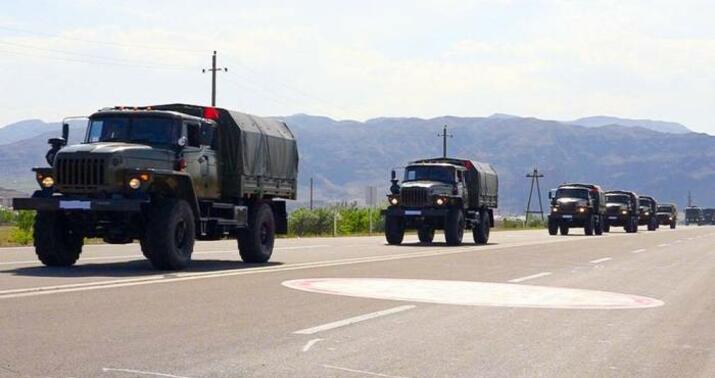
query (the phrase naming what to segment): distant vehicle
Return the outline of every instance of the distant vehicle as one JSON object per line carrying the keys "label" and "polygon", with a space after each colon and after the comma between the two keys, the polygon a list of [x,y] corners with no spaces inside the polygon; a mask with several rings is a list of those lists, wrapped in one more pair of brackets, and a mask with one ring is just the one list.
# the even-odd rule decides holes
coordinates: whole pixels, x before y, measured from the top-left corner
{"label": "distant vehicle", "polygon": [[702,225],[704,224],[703,209],[695,206],[692,206],[685,209],[685,226],[692,224]]}
{"label": "distant vehicle", "polygon": [[157,269],[183,269],[190,263],[195,239],[208,240],[237,237],[239,253],[245,262],[261,263],[271,259],[275,234],[287,233],[286,199],[295,199],[297,190],[298,150],[294,136],[284,123],[219,108],[173,104],[153,107],[131,108],[118,107],[104,109],[90,116],[84,142],[67,147],[68,125],[63,124],[63,136],[48,141],[53,146],[46,157],[51,167],[34,169],[40,188],[30,199],[14,199],[14,208],[38,210],[34,230],[35,250],[40,260],[47,266],[71,266],[79,258],[85,237],[103,238],[109,244],[124,244],[138,239],[143,253]]}
{"label": "distant vehicle", "polygon": [[490,233],[490,228],[494,226],[494,216],[493,211],[498,205],[498,175],[491,165],[470,160],[446,158],[436,158],[410,162],[405,169],[404,178],[401,185],[397,179],[395,171],[392,171],[391,184],[391,192],[388,196],[389,207],[383,212],[385,219],[385,235],[388,243],[393,245],[401,244],[406,229],[417,229],[420,242],[429,244],[433,241],[435,230],[442,229],[445,235],[446,243],[451,246],[462,244],[464,229],[471,230],[476,244],[487,244]]}
{"label": "distant vehicle", "polygon": [[609,191],[605,193],[607,212],[605,227],[605,231],[609,233],[611,226],[623,227],[627,233],[633,233],[637,232],[640,213],[639,208],[639,198],[636,193],[628,191]]}
{"label": "distant vehicle", "polygon": [[555,235],[560,231],[562,235],[568,235],[570,228],[575,227],[583,227],[586,235],[601,235],[603,231],[604,219],[606,212],[606,204],[604,193],[599,186],[590,184],[563,184],[556,189],[549,192],[549,197],[551,201],[551,209],[548,219],[548,230],[550,235]]}
{"label": "distant vehicle", "polygon": [[659,204],[657,210],[657,218],[660,225],[669,225],[671,229],[675,229],[677,224],[678,214],[676,205],[672,204]]}
{"label": "distant vehicle", "polygon": [[703,223],[707,225],[710,225],[715,224],[715,209],[711,208],[704,208],[703,211]]}
{"label": "distant vehicle", "polygon": [[640,195],[639,198],[639,225],[646,225],[648,231],[656,231],[659,225],[656,214],[657,212],[657,202],[655,198],[650,196],[644,196]]}

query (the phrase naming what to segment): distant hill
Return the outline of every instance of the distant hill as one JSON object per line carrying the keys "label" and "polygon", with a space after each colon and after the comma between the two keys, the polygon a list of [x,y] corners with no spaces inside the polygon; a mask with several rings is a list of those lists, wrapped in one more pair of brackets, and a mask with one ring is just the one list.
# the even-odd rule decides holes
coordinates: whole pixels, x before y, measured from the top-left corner
{"label": "distant hill", "polygon": [[40,120],[26,120],[11,124],[4,127],[0,128],[0,144],[7,144],[12,143],[39,135],[45,133],[53,131],[57,132],[59,134],[61,129],[59,123],[46,123]]}
{"label": "distant hill", "polygon": [[[715,180],[715,137],[699,133],[678,134],[662,133],[642,128],[621,126],[579,127],[556,121],[503,116],[482,118],[444,117],[430,119],[408,118],[377,118],[365,122],[333,120],[329,118],[302,114],[277,118],[284,119],[298,138],[300,154],[300,201],[307,200],[309,177],[315,177],[317,200],[363,200],[365,185],[377,185],[383,193],[387,192],[390,168],[402,166],[411,159],[441,156],[441,141],[436,135],[446,123],[450,127],[449,154],[492,163],[500,175],[500,211],[509,214],[523,212],[528,194],[529,182],[524,175],[536,166],[546,175],[542,183],[543,199],[546,205],[546,191],[564,181],[596,182],[609,189],[622,188],[656,196],[660,200],[683,205],[689,189],[699,205],[715,205],[715,192],[711,189]],[[58,135],[58,130],[13,143],[0,145],[0,181],[4,187],[30,192],[36,187],[30,168],[35,165],[45,165],[46,138]],[[80,140],[84,132],[72,128],[71,140]]]}
{"label": "distant hill", "polygon": [[613,125],[628,127],[640,127],[660,132],[680,134],[693,132],[689,129],[680,123],[649,120],[627,119],[605,116],[595,116],[591,117],[582,118],[566,123],[588,127],[597,127]]}

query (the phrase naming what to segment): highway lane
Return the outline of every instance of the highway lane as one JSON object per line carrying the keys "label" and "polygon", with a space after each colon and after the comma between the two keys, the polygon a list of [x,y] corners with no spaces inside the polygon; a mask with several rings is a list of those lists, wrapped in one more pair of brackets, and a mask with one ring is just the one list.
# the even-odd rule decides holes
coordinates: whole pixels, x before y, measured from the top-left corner
{"label": "highway lane", "polygon": [[[710,247],[715,239],[715,228],[695,227],[628,235],[616,232],[603,237],[549,237],[545,231],[494,232],[492,246],[385,246],[382,238],[321,238],[279,240],[274,266],[246,266],[237,261],[237,252],[197,254],[198,264],[191,271],[177,274],[156,274],[139,258],[137,246],[90,247],[78,266],[69,270],[43,269],[33,262],[31,249],[0,250],[0,376],[105,377],[179,376],[183,377],[234,376],[409,376],[698,376],[715,376],[715,295],[715,252]],[[560,291],[531,293],[533,287],[585,289],[644,296],[653,307],[620,309],[571,309],[547,307],[554,300],[563,300]],[[316,293],[285,287],[287,281],[340,277],[338,288],[353,292],[375,289],[365,297]],[[428,286],[413,294],[391,279],[411,279],[468,282],[447,292]],[[200,243],[198,251],[231,251],[232,242]],[[510,307],[498,302],[510,298],[546,308]],[[438,304],[439,300],[472,301],[486,299],[492,305]],[[573,300],[597,301],[603,299],[592,292],[577,292]],[[352,281],[348,279],[379,278],[383,281]],[[490,283],[475,290],[468,283]],[[425,284],[411,281],[407,289]],[[404,296],[383,299],[385,294]],[[627,295],[617,300],[633,300]]]}

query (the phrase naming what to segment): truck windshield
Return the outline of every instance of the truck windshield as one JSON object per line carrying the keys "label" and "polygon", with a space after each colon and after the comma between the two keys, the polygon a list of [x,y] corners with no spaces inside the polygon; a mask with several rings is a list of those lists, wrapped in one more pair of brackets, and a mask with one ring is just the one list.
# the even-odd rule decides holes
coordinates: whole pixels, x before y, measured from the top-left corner
{"label": "truck windshield", "polygon": [[411,181],[424,180],[431,181],[454,182],[454,172],[452,168],[437,166],[412,166],[406,168],[405,172],[404,181]]}
{"label": "truck windshield", "polygon": [[702,210],[696,209],[686,209],[685,212],[687,217],[695,217],[699,215],[700,215],[701,211]]}
{"label": "truck windshield", "polygon": [[606,202],[609,203],[629,204],[630,200],[629,196],[625,195],[606,195]]}
{"label": "truck windshield", "polygon": [[650,207],[651,205],[651,200],[647,199],[639,199],[639,202],[640,206],[646,207]]}
{"label": "truck windshield", "polygon": [[669,206],[659,206],[657,209],[658,212],[666,212],[668,213],[672,211],[672,208]]}
{"label": "truck windshield", "polygon": [[565,189],[558,189],[556,194],[556,198],[573,198],[588,199],[588,190],[584,189],[571,189],[567,188]]}
{"label": "truck windshield", "polygon": [[87,143],[107,142],[122,142],[148,144],[171,145],[176,144],[180,136],[180,131],[179,122],[171,118],[160,117],[107,116],[109,117],[93,118],[90,121],[87,137]]}

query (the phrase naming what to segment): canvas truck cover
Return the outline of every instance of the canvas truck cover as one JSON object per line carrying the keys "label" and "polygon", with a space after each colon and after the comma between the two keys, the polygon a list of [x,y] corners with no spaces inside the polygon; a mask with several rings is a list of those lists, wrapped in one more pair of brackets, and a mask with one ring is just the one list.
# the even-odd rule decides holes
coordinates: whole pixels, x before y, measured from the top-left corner
{"label": "canvas truck cover", "polygon": [[422,163],[444,163],[463,166],[467,169],[465,176],[466,182],[469,189],[469,202],[477,207],[498,208],[498,176],[495,170],[490,164],[471,160],[448,158],[433,158],[414,161],[409,164]]}
{"label": "canvas truck cover", "polygon": [[[219,108],[215,108],[218,113],[217,123],[218,127],[218,151],[221,161],[220,168],[221,172],[222,194],[226,196],[240,196],[241,182],[244,176],[291,181],[297,180],[299,156],[296,139],[285,123],[275,120]],[[204,116],[204,107],[180,104],[170,104],[151,107],[157,110],[170,110],[200,117]]]}

